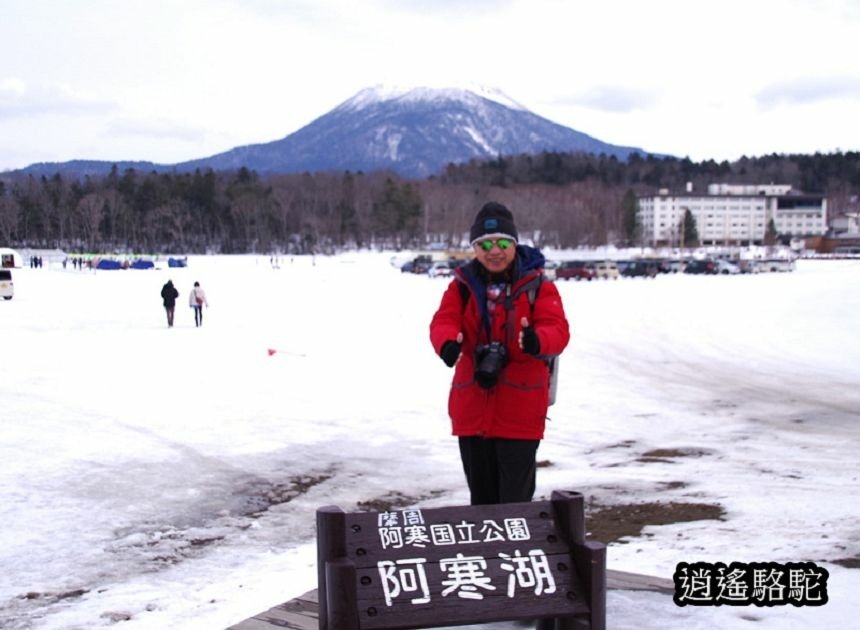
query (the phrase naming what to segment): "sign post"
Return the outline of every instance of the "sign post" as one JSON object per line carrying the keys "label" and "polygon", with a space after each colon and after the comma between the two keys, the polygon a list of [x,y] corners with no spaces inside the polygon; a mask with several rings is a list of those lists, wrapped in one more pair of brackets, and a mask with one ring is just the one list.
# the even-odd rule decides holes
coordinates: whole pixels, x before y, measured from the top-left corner
{"label": "sign post", "polygon": [[319,630],[399,630],[538,618],[542,630],[605,630],[606,556],[604,544],[585,541],[584,502],[580,493],[554,491],[550,501],[540,502],[403,510],[374,513],[346,513],[332,505],[317,510]]}

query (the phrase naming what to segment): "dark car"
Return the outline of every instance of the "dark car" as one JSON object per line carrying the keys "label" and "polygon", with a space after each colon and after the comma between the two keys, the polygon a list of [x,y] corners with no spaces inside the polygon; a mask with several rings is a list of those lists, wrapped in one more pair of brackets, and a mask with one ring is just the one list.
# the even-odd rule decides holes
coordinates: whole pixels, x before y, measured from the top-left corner
{"label": "dark car", "polygon": [[615,261],[618,271],[621,276],[625,276],[625,271],[634,263],[630,260],[625,260],[617,260]]}
{"label": "dark car", "polygon": [[590,281],[596,277],[595,269],[591,263],[580,261],[564,261],[555,271],[557,281],[561,279],[568,280],[572,279],[579,280],[586,280]]}
{"label": "dark car", "polygon": [[718,272],[717,264],[713,261],[709,260],[692,260],[687,262],[683,273],[694,274],[717,274]]}
{"label": "dark car", "polygon": [[663,274],[670,273],[673,271],[672,266],[672,261],[668,259],[662,258],[656,258],[654,259],[647,259],[646,262],[652,263],[656,266],[657,272]]}
{"label": "dark car", "polygon": [[638,277],[655,278],[658,272],[658,267],[656,262],[650,261],[627,261],[627,264],[620,272],[622,276],[631,277]]}
{"label": "dark car", "polygon": [[433,262],[430,256],[421,255],[410,261],[406,262],[401,268],[402,273],[407,273],[423,274],[428,272]]}

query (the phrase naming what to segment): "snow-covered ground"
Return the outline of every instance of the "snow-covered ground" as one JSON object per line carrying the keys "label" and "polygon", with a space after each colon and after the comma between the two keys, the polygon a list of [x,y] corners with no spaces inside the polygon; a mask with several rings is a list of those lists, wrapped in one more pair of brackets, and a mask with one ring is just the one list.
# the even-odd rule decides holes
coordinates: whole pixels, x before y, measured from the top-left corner
{"label": "snow-covered ground", "polygon": [[[58,267],[15,270],[16,297],[0,304],[0,628],[89,629],[123,621],[121,628],[219,629],[316,587],[314,511],[324,504],[355,510],[356,502],[405,495],[428,507],[468,503],[455,441],[450,435],[445,403],[451,374],[428,345],[428,323],[447,281],[399,273],[386,254],[359,253],[330,257],[282,259],[281,269],[272,269],[266,257],[191,257],[188,269],[80,271]],[[676,275],[645,279],[559,284],[574,336],[561,362],[561,387],[538,458],[552,464],[539,470],[538,495],[547,497],[553,489],[579,490],[600,505],[653,501],[713,503],[725,509],[725,519],[647,527],[643,536],[609,546],[608,567],[670,578],[678,561],[815,561],[830,572],[828,605],[816,608],[676,607],[667,595],[614,591],[608,594],[609,628],[767,628],[850,627],[860,615],[860,572],[831,561],[859,558],[858,488],[860,428],[860,261],[799,261],[795,273],[711,277]],[[181,291],[176,327],[168,330],[158,291],[169,277]],[[196,330],[186,297],[196,279],[206,289],[211,307]],[[654,462],[640,457],[653,449],[675,449],[695,455]]]}

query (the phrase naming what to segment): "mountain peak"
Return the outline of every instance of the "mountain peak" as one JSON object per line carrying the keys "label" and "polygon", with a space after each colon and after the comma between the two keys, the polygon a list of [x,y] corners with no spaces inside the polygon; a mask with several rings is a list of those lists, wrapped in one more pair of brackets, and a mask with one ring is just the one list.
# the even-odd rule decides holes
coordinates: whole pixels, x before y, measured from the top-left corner
{"label": "mountain peak", "polygon": [[458,101],[470,105],[475,105],[477,99],[481,98],[495,102],[511,109],[525,112],[529,110],[505,94],[498,88],[479,85],[469,85],[445,87],[411,86],[404,86],[379,84],[362,90],[336,108],[342,110],[358,111],[375,104],[384,103],[395,101],[401,103]]}
{"label": "mountain peak", "polygon": [[[190,171],[197,169],[229,170],[244,167],[264,174],[327,171],[394,171],[405,177],[429,177],[443,172],[447,165],[508,155],[533,154],[548,151],[605,154],[623,160],[633,153],[644,153],[641,149],[610,144],[536,115],[497,89],[483,86],[455,87],[412,87],[377,85],[362,90],[334,109],[280,140],[235,148],[220,154],[172,165],[153,165],[153,170]],[[81,171],[81,163],[69,165],[69,170]],[[113,167],[111,162],[100,165],[106,173]],[[89,174],[99,165],[85,165]]]}

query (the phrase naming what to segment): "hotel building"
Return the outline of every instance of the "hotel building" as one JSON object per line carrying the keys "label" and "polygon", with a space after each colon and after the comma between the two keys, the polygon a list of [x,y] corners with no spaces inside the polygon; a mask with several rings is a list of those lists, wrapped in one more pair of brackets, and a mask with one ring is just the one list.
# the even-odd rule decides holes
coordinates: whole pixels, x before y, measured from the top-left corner
{"label": "hotel building", "polygon": [[790,185],[737,185],[721,183],[709,185],[707,193],[695,193],[688,182],[685,193],[672,193],[663,188],[655,195],[638,197],[639,219],[642,229],[643,243],[647,245],[671,245],[680,243],[682,220],[688,208],[695,220],[700,243],[704,245],[740,245],[763,244],[769,221],[773,220],[779,237],[800,237],[825,234],[827,230],[826,211],[826,200],[823,195],[792,194]]}

